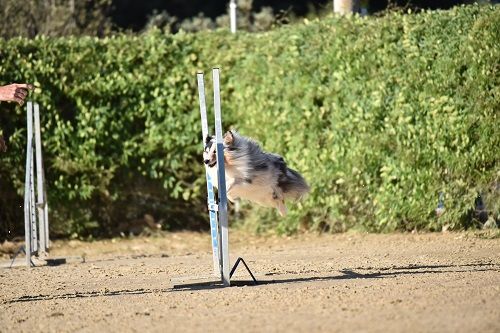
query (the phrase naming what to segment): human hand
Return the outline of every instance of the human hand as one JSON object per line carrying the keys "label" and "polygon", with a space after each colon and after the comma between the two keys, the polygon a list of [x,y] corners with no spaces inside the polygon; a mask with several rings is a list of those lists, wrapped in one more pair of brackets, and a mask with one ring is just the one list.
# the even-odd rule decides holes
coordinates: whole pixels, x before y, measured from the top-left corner
{"label": "human hand", "polygon": [[34,86],[30,84],[19,84],[15,83],[8,85],[4,86],[0,86],[0,101],[17,102],[21,106],[23,105],[26,98],[29,90],[33,90]]}

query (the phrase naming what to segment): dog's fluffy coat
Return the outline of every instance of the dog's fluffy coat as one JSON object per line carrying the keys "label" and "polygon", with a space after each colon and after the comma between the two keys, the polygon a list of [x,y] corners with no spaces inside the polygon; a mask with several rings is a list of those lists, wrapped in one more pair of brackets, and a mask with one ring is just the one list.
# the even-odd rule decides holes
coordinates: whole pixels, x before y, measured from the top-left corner
{"label": "dog's fluffy coat", "polygon": [[[259,204],[263,206],[277,208],[282,216],[286,215],[285,199],[298,200],[309,192],[309,187],[305,180],[298,172],[287,167],[286,163],[280,155],[264,152],[256,142],[233,131],[229,131],[224,136],[224,150],[225,172],[228,198],[231,202],[238,198],[245,199]],[[217,186],[216,146],[214,137],[207,137],[203,155],[205,163],[212,179],[213,185]]]}

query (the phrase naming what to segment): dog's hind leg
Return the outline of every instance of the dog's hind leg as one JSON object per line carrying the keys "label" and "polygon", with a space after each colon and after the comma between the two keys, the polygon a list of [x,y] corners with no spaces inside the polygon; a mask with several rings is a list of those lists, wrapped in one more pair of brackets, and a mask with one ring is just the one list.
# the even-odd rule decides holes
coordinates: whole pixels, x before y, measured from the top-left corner
{"label": "dog's hind leg", "polygon": [[281,216],[284,217],[287,215],[287,210],[286,206],[284,202],[284,200],[279,200],[281,201],[277,201],[277,208]]}
{"label": "dog's hind leg", "polygon": [[272,194],[272,200],[274,201],[275,205],[279,212],[282,217],[286,216],[287,212],[287,210],[284,201],[284,197],[282,192],[280,189],[274,188]]}

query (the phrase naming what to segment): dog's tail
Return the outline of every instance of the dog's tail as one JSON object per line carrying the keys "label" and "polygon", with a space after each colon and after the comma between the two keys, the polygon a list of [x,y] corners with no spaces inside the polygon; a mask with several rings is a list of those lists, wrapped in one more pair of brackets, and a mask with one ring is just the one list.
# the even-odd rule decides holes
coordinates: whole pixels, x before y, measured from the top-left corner
{"label": "dog's tail", "polygon": [[301,174],[294,170],[287,167],[284,173],[279,178],[278,185],[282,190],[286,199],[299,200],[303,198],[310,190],[309,186]]}

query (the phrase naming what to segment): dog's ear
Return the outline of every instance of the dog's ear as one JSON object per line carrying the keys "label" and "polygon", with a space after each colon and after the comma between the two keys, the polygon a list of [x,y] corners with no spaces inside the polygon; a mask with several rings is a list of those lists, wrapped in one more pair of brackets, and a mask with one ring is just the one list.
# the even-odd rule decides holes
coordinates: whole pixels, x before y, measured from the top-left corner
{"label": "dog's ear", "polygon": [[212,137],[211,136],[207,134],[206,138],[205,139],[205,145],[207,145],[212,139]]}
{"label": "dog's ear", "polygon": [[224,138],[224,143],[225,145],[229,145],[233,144],[234,140],[234,137],[232,131],[229,131],[225,133]]}

